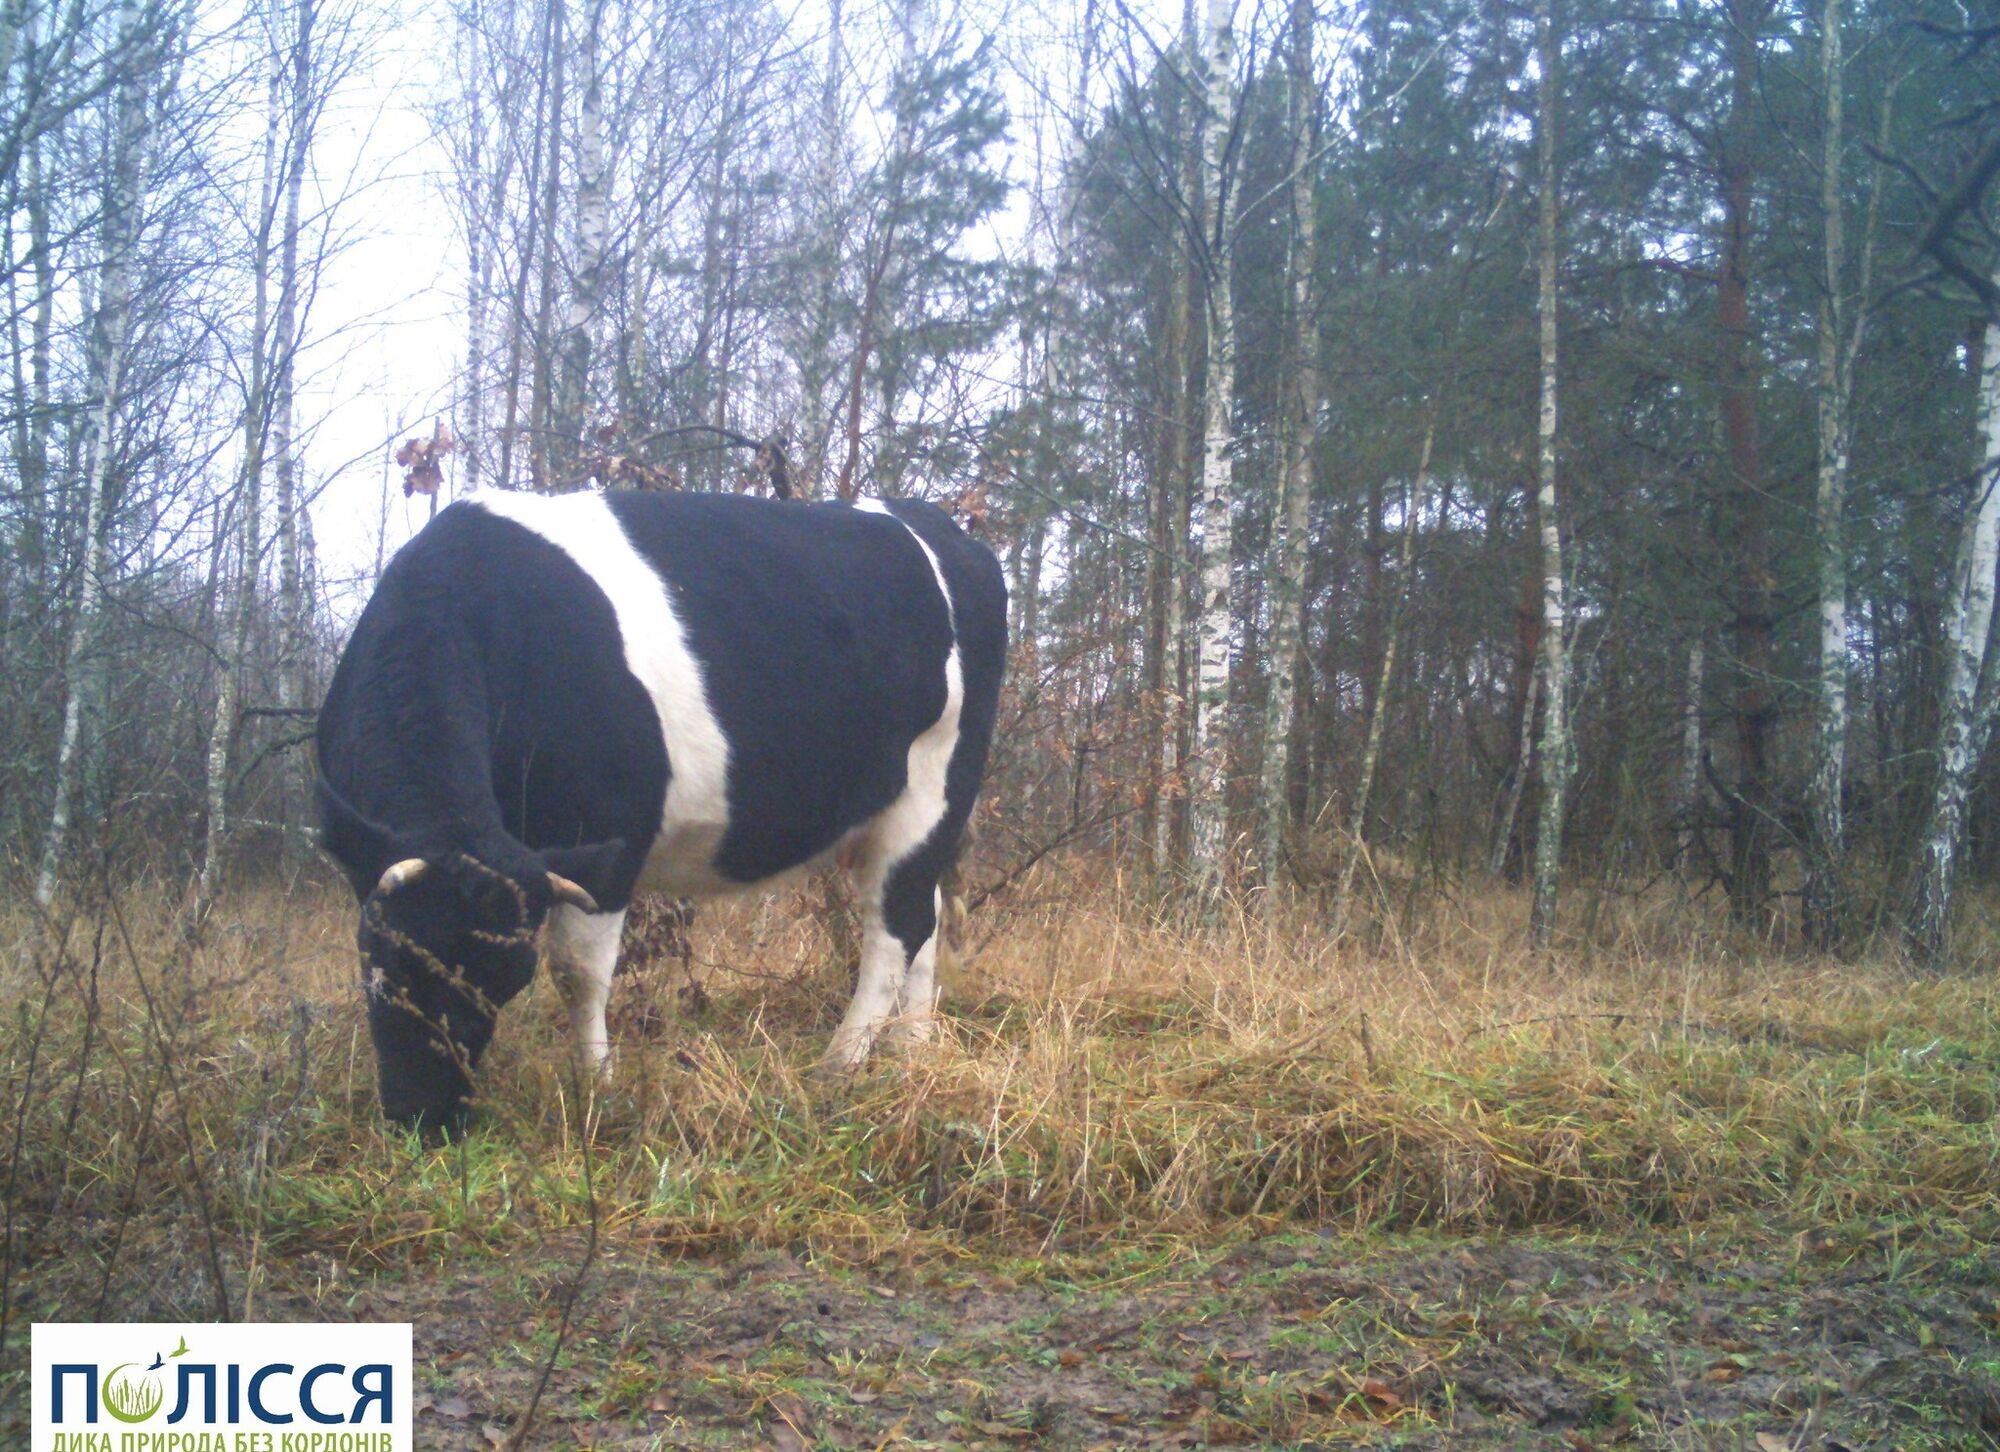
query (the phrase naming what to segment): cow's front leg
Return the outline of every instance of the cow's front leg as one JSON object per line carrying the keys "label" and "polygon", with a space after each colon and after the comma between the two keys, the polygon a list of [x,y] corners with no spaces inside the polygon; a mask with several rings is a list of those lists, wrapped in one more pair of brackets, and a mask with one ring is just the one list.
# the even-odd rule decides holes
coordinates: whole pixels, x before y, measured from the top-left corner
{"label": "cow's front leg", "polygon": [[589,915],[569,905],[559,905],[550,912],[547,943],[551,971],[569,1009],[572,1048],[580,1067],[608,1084],[611,1064],[606,1008],[622,935],[625,909]]}
{"label": "cow's front leg", "polygon": [[864,919],[860,969],[855,993],[821,1063],[822,1070],[835,1074],[856,1069],[864,1062],[881,1032],[902,1014],[909,1014],[921,1004],[921,1015],[927,1019],[934,992],[935,935],[937,918],[935,878],[915,862],[903,862],[885,873],[863,870],[859,883]]}

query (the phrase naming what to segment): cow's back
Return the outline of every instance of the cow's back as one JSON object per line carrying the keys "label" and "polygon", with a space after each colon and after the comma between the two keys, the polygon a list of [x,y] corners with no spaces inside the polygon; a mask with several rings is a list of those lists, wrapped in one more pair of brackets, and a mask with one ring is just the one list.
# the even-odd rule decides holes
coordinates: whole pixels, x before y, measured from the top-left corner
{"label": "cow's back", "polygon": [[618,838],[629,845],[616,901],[639,885],[691,892],[759,881],[823,854],[903,791],[908,748],[942,713],[956,625],[969,749],[954,754],[952,775],[974,791],[990,734],[1004,645],[1005,601],[997,561],[931,507],[898,502],[891,513],[710,495],[536,496],[486,493],[448,507],[393,560],[344,655],[322,717],[322,759],[330,781],[364,810],[400,826],[414,811],[433,840],[484,813],[536,850]]}

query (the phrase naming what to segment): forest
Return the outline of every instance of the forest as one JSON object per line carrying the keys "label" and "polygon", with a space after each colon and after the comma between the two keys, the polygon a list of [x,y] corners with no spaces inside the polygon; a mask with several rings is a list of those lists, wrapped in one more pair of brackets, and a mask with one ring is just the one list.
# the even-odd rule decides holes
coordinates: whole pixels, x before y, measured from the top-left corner
{"label": "forest", "polygon": [[[2000,19],[1969,0],[1186,0],[1180,12],[1114,0],[436,0],[5,0],[1,5],[0,849],[6,1171],[0,1389],[24,1416],[28,1320],[407,1318],[431,1381],[418,1446],[776,1444],[1312,1445],[1542,1435],[1588,1446],[1987,1446],[2000,1432],[1996,1251],[2000,709]],[[825,1098],[800,1076],[852,973],[856,923],[828,877],[766,902],[634,912],[614,1015],[621,1079],[600,1095],[568,1073],[545,991],[480,1081],[491,1132],[438,1147],[378,1123],[355,984],[352,903],[315,844],[313,724],[335,660],[389,557],[442,506],[478,490],[721,491],[933,500],[998,555],[1008,580],[1010,657],[993,759],[955,889],[945,1043]],[[492,1328],[453,1352],[452,1315]]]}

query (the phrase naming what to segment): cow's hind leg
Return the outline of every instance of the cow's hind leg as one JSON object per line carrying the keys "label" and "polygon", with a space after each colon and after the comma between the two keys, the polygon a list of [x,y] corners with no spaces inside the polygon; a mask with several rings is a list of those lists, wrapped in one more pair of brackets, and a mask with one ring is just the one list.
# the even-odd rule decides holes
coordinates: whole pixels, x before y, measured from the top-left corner
{"label": "cow's hind leg", "polygon": [[856,878],[863,916],[863,937],[860,968],[855,994],[823,1060],[822,1068],[835,1073],[860,1067],[883,1030],[894,1026],[897,1038],[927,1037],[934,996],[937,917],[937,880],[932,853],[906,853],[900,861],[883,861],[887,854],[872,844]]}
{"label": "cow's hind leg", "polygon": [[621,941],[625,910],[590,915],[568,905],[559,905],[550,912],[547,943],[551,971],[569,1009],[572,1047],[581,1068],[607,1082],[610,1074],[610,1048],[606,1018],[606,1008]]}

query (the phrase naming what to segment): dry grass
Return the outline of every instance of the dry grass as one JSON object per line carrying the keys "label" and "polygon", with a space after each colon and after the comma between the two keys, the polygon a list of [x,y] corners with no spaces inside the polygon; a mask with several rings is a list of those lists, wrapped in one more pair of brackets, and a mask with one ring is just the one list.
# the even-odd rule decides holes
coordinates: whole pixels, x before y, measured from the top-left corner
{"label": "dry grass", "polygon": [[838,1011],[843,988],[798,900],[709,911],[695,929],[697,990],[666,964],[623,979],[614,998],[618,1087],[582,1103],[562,1051],[556,996],[542,984],[509,1009],[483,1078],[485,1120],[465,1145],[427,1148],[380,1125],[352,963],[350,909],[332,893],[251,898],[184,964],[164,916],[137,906],[75,923],[59,971],[18,959],[7,994],[17,1007],[1,1072],[20,1138],[9,1171],[14,1257],[43,1296],[73,1300],[128,1273],[134,1246],[172,1224],[189,1277],[223,1279],[236,1303],[274,1257],[394,1265],[585,1223],[687,1252],[784,1245],[845,1263],[980,1246],[1014,1253],[1217,1234],[1247,1222],[1463,1230],[1682,1224],[1746,1210],[1788,1221],[1978,1211],[2000,1180],[2000,1030],[1991,975],[1914,980],[1895,967],[1747,956],[1672,902],[1619,905],[1589,955],[1545,964],[1521,948],[1521,903],[1502,895],[1438,913],[1412,930],[1360,929],[1333,943],[1315,922],[1240,920],[1196,934],[1154,925],[1114,881],[973,922],[940,1044],[831,1093],[802,1077]]}

